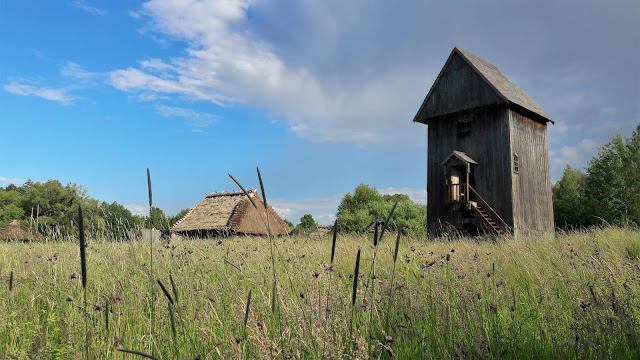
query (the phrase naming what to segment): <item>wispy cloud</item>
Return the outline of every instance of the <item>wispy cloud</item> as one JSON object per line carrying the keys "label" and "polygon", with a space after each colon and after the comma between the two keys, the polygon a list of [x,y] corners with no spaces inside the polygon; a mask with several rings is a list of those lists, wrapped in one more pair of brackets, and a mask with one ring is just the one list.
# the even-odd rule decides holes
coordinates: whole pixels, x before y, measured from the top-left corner
{"label": "wispy cloud", "polygon": [[48,100],[58,102],[64,105],[69,105],[77,98],[69,94],[71,87],[56,88],[43,86],[36,86],[25,83],[25,81],[17,80],[12,80],[2,87],[7,91],[13,94],[25,96],[36,96]]}
{"label": "wispy cloud", "polygon": [[583,139],[580,143],[574,146],[564,146],[558,150],[550,152],[552,172],[554,181],[562,176],[562,171],[567,164],[574,168],[581,169],[585,167],[589,159],[590,159],[597,155],[598,146],[592,139]]}
{"label": "wispy cloud", "polygon": [[77,0],[69,3],[68,2],[69,5],[83,10],[93,15],[106,15],[106,11],[90,5],[85,2],[85,1],[81,0]]}
{"label": "wispy cloud", "polygon": [[0,176],[0,183],[7,183],[16,185],[20,185],[26,181],[24,179],[16,178],[9,178]]}
{"label": "wispy cloud", "polygon": [[66,61],[61,67],[61,75],[72,78],[83,80],[88,80],[96,77],[101,75],[98,73],[90,72],[85,70],[79,65],[70,61]]}
{"label": "wispy cloud", "polygon": [[156,112],[162,116],[167,117],[179,117],[187,120],[189,124],[195,127],[202,128],[210,126],[218,117],[214,115],[206,113],[200,113],[188,108],[175,107],[163,105],[155,105],[154,108]]}
{"label": "wispy cloud", "polygon": [[[135,93],[156,93],[209,101],[221,106],[246,103],[261,107],[287,122],[290,130],[299,136],[316,141],[327,141],[369,143],[395,142],[401,138],[403,142],[424,142],[424,138],[412,130],[411,119],[422,98],[425,84],[416,80],[416,73],[402,67],[396,67],[375,76],[368,76],[360,81],[348,82],[337,77],[319,74],[302,64],[290,64],[268,43],[256,37],[248,28],[248,9],[251,2],[242,0],[219,2],[207,2],[163,0],[144,3],[143,10],[135,12],[135,17],[143,15],[150,19],[156,34],[184,41],[188,45],[186,56],[177,58],[142,60],[137,68],[118,69],[110,72],[108,83],[120,90]],[[400,94],[418,94],[409,97]]]}

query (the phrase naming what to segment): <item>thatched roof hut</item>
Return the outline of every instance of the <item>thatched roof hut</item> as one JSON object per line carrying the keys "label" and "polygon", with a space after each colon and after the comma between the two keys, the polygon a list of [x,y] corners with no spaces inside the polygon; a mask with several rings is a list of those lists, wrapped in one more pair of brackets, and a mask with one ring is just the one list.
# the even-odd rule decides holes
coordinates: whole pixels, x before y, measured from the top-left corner
{"label": "thatched roof hut", "polygon": [[43,240],[43,236],[35,230],[32,230],[18,222],[17,220],[13,220],[7,225],[1,228],[0,229],[0,240],[17,240],[22,241]]}
{"label": "thatched roof hut", "polygon": [[[259,212],[255,209],[243,191],[235,192],[228,192],[209,194],[185,216],[172,227],[172,231],[191,236],[205,237],[209,236],[239,234],[254,235],[268,235],[267,230]],[[290,232],[289,227],[275,211],[269,205],[268,212],[270,232],[274,235],[284,235]],[[250,190],[249,195],[255,202],[262,214],[265,214],[262,201],[254,190]]]}

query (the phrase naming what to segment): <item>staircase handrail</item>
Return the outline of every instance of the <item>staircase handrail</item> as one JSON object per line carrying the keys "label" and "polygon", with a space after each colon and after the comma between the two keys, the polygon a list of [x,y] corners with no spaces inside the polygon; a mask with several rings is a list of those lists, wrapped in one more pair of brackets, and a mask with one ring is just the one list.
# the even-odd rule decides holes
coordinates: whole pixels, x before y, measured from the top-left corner
{"label": "staircase handrail", "polygon": [[511,227],[505,222],[493,208],[485,201],[471,185],[469,185],[469,188],[477,197],[484,205],[486,205],[487,209],[491,211],[494,216],[502,223],[503,227],[503,228],[508,231],[506,232],[513,233],[513,231]]}

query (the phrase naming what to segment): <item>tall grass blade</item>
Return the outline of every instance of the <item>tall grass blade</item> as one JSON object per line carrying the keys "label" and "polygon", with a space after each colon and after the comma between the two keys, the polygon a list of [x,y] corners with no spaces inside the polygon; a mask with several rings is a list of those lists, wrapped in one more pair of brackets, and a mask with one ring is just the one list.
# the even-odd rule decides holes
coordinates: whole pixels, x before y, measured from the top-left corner
{"label": "tall grass blade", "polygon": [[399,200],[395,202],[390,212],[385,220],[381,233],[380,232],[379,242],[381,242],[383,235],[395,210],[397,205],[398,204],[400,200]]}
{"label": "tall grass blade", "polygon": [[9,281],[9,292],[11,292],[13,288],[13,271],[11,271]]}
{"label": "tall grass blade", "polygon": [[109,300],[107,297],[105,304],[105,329],[108,334],[109,332]]}
{"label": "tall grass blade", "polygon": [[173,305],[170,303],[168,303],[168,308],[170,319],[172,334],[173,339],[174,343],[174,349],[177,353],[177,334],[173,309]]}
{"label": "tall grass blade", "polygon": [[177,288],[173,279],[171,272],[169,272],[170,284],[171,282],[172,289],[174,296],[176,304],[177,304],[178,300],[178,297]]}
{"label": "tall grass blade", "polygon": [[263,183],[263,180],[262,180],[260,171],[258,167],[256,167],[258,177],[261,190],[262,198],[262,199],[264,203],[265,210],[267,210],[267,203],[266,196]]}
{"label": "tall grass blade", "polygon": [[154,339],[155,315],[155,293],[153,283],[153,235],[151,223],[152,223],[152,190],[150,172],[149,168],[147,168],[148,191],[149,201],[149,239],[150,263],[149,282],[151,297],[150,299],[151,303],[151,338]]}
{"label": "tall grass blade", "polygon": [[252,295],[252,291],[250,289],[248,296],[245,312],[244,324],[245,330],[247,325],[250,308],[251,299]]}
{"label": "tall grass blade", "polygon": [[393,267],[391,280],[391,284],[389,288],[388,301],[385,322],[385,329],[388,329],[388,324],[390,316],[390,311],[392,300],[394,284],[397,258],[399,247],[402,229],[402,225],[398,223],[397,235],[394,252],[393,259]]}
{"label": "tall grass blade", "polygon": [[152,206],[152,189],[151,182],[150,171],[148,167],[147,170],[148,188],[149,207],[151,208]]}
{"label": "tall grass blade", "polygon": [[359,272],[360,257],[361,251],[362,250],[358,249],[355,265],[354,274],[354,281],[352,295],[352,306],[355,306],[356,297],[357,293],[358,282]]}
{"label": "tall grass blade", "polygon": [[335,248],[337,236],[337,220],[335,220],[333,230],[333,235],[331,253],[330,262],[330,266],[333,265],[334,262]]}
{"label": "tall grass blade", "polygon": [[173,305],[174,304],[174,300],[173,299],[166,288],[162,282],[158,279],[157,282],[160,286],[163,292],[167,298],[169,302]]}
{"label": "tall grass blade", "polygon": [[243,186],[229,173],[228,172],[229,177],[236,183],[247,197],[256,210],[258,210],[258,208],[252,197],[249,196],[249,194]]}
{"label": "tall grass blade", "polygon": [[141,352],[133,350],[119,349],[116,350],[125,353],[141,356],[149,359],[156,360],[161,360],[151,355]]}
{"label": "tall grass blade", "polygon": [[86,253],[86,248],[84,228],[83,215],[81,205],[78,205],[79,229],[79,238],[81,265],[81,270],[82,284],[83,288],[86,288],[87,280]]}
{"label": "tall grass blade", "polygon": [[87,312],[87,299],[86,290],[87,278],[86,255],[86,248],[83,215],[81,205],[78,205],[79,231],[80,250],[81,264],[81,273],[83,289],[83,306],[84,312],[83,314],[85,326],[85,359],[89,359],[88,350],[89,342]]}
{"label": "tall grass blade", "polygon": [[394,266],[396,262],[399,249],[399,245],[401,236],[402,226],[401,224],[398,224],[398,227],[397,232],[398,230],[395,246],[393,258],[393,260]]}
{"label": "tall grass blade", "polygon": [[377,248],[378,240],[379,224],[377,220],[376,221],[374,231],[374,238],[373,242],[375,248],[376,246]]}

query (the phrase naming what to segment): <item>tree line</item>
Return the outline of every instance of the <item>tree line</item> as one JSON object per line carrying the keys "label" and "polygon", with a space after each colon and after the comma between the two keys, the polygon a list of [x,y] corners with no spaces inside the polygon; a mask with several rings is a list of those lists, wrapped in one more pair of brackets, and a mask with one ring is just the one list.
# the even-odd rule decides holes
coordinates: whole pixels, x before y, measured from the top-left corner
{"label": "tree line", "polygon": [[145,228],[168,229],[187,213],[188,209],[183,210],[174,216],[167,216],[159,207],[151,207],[150,216],[134,215],[122,205],[115,202],[109,203],[91,198],[83,187],[74,183],[63,185],[57,180],[49,180],[45,182],[35,182],[28,180],[20,186],[12,184],[5,187],[0,187],[0,226],[4,226],[13,220],[17,220],[26,226],[36,228],[47,237],[63,236],[74,231],[77,224],[78,206],[82,206],[86,226],[89,231],[116,239],[124,237],[129,230]]}
{"label": "tree line", "polygon": [[589,161],[585,172],[573,168],[567,165],[560,180],[553,187],[553,200],[554,214],[556,227],[567,229],[607,225],[640,225],[640,124],[629,139],[619,134],[615,136],[606,144],[599,149],[598,155]]}

